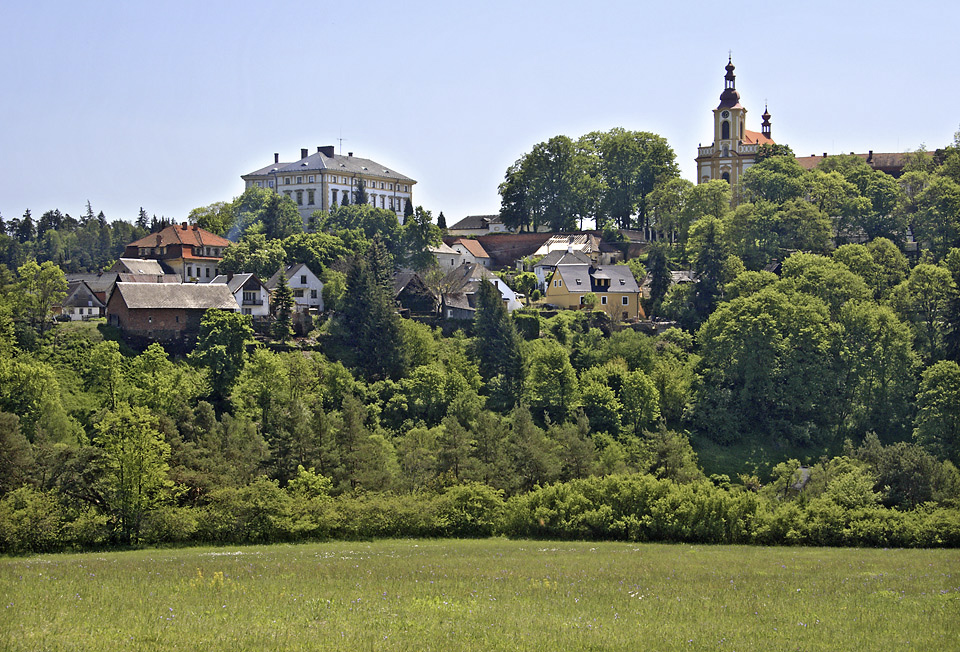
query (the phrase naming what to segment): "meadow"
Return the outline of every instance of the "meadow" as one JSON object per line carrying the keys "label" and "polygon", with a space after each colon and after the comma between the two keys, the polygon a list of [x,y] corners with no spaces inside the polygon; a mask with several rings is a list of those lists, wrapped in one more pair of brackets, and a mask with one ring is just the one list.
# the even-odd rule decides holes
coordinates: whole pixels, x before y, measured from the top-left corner
{"label": "meadow", "polygon": [[550,650],[960,650],[960,550],[806,548],[447,539],[443,540],[398,540],[223,548],[198,548],[55,555],[0,559],[0,650],[39,652],[43,650],[231,650]]}

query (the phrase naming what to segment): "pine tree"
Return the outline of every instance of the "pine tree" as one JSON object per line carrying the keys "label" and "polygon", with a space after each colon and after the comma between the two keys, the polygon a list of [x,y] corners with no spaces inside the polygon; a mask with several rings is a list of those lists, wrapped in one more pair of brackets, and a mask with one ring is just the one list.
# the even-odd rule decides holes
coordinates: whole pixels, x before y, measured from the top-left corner
{"label": "pine tree", "polygon": [[275,322],[273,326],[273,334],[275,339],[284,342],[292,336],[292,319],[291,315],[294,302],[293,294],[287,282],[286,275],[283,269],[280,269],[277,286],[273,294],[272,300],[275,317]]}
{"label": "pine tree", "polygon": [[523,366],[519,335],[498,291],[490,281],[480,283],[474,325],[476,353],[479,363],[479,370],[482,378],[486,381],[491,406],[501,410],[508,410],[516,405],[521,394]]}
{"label": "pine tree", "polygon": [[354,192],[354,204],[363,205],[369,203],[369,197],[368,197],[363,179],[359,178],[357,181],[357,188]]}
{"label": "pine tree", "polygon": [[149,230],[150,226],[149,220],[146,212],[143,207],[140,207],[139,214],[137,219],[135,223],[138,228],[145,230]]}
{"label": "pine tree", "polygon": [[403,223],[404,225],[408,223],[410,217],[414,215],[414,208],[412,203],[409,199],[405,201],[404,211],[403,215],[404,215]]}

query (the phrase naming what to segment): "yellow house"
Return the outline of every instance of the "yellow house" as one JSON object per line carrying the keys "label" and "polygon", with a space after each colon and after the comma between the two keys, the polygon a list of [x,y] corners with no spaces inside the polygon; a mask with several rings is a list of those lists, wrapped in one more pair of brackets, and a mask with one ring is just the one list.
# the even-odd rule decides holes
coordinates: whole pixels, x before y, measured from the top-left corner
{"label": "yellow house", "polygon": [[640,289],[629,267],[625,265],[596,266],[579,265],[559,265],[548,279],[544,296],[546,302],[564,308],[578,309],[583,308],[586,295],[592,293],[596,295],[598,300],[596,308],[604,311],[614,320],[640,319],[645,317],[640,301],[641,295]]}

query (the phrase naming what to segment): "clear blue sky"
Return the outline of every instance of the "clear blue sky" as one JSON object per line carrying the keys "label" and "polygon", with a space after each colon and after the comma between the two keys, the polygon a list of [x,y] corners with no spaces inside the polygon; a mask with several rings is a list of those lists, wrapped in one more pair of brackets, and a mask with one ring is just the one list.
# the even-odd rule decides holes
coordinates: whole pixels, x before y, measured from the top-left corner
{"label": "clear blue sky", "polygon": [[711,139],[711,111],[718,102],[728,50],[732,50],[742,102],[748,109],[748,128],[758,131],[765,99],[772,115],[774,140],[791,145],[798,155],[933,148],[950,143],[960,124],[956,34],[960,4],[942,1],[674,2],[549,1],[425,2],[250,2],[246,1],[92,2],[34,0],[3,3],[0,43],[4,72],[0,80],[0,212],[7,219],[54,208],[79,216],[88,200],[110,219],[134,219],[141,205],[151,215],[184,219],[190,209],[242,193],[240,175],[272,162],[275,151],[285,160],[297,159],[300,148],[343,143],[343,151],[377,161],[416,179],[415,203],[453,220],[499,210],[497,188],[507,167],[537,143],[560,133],[571,137],[615,127],[659,133],[673,146],[684,177],[694,180],[696,146]]}

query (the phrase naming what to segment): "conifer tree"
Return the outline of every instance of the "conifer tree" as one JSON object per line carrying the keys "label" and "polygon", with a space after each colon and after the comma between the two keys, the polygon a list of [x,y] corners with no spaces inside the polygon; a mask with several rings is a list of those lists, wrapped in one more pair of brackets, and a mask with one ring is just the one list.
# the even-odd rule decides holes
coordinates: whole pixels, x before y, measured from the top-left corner
{"label": "conifer tree", "polygon": [[358,178],[356,189],[354,192],[354,204],[363,205],[369,203],[369,198],[362,178]]}
{"label": "conifer tree", "polygon": [[502,410],[508,410],[516,405],[521,394],[522,382],[522,355],[520,349],[520,338],[514,323],[506,309],[499,292],[491,282],[481,282],[479,290],[474,324],[476,355],[478,359],[481,377],[486,381],[491,407]]}
{"label": "conifer tree", "polygon": [[286,275],[283,269],[280,269],[277,286],[273,294],[273,307],[275,315],[275,321],[273,327],[273,334],[275,339],[284,342],[292,336],[292,320],[291,315],[294,302],[293,294],[287,282]]}

